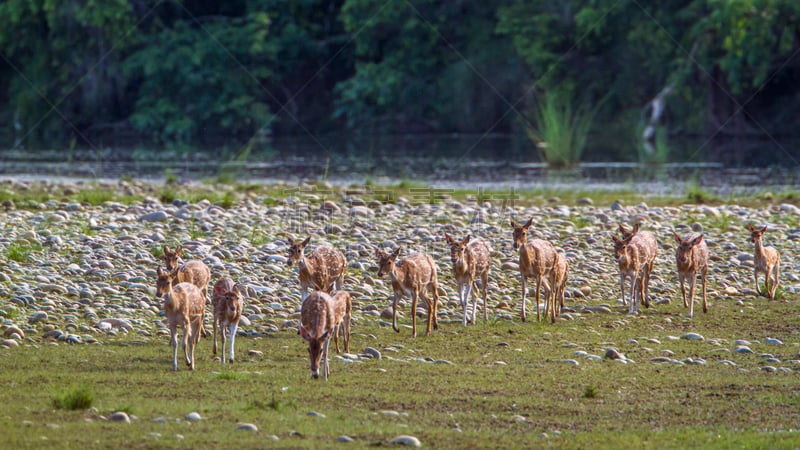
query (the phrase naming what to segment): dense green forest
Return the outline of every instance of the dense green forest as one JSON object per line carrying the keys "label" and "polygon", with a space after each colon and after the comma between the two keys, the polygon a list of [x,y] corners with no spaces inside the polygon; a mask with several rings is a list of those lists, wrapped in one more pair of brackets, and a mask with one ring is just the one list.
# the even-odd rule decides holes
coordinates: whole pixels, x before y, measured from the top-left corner
{"label": "dense green forest", "polygon": [[47,148],[113,145],[240,145],[254,140],[286,135],[503,133],[530,137],[532,152],[555,150],[554,131],[587,129],[591,158],[611,160],[659,160],[682,142],[697,142],[686,159],[747,159],[747,153],[767,149],[800,160],[800,106],[800,7],[798,0],[528,0],[439,1],[421,0],[228,0],[104,0],[6,0],[0,4],[0,147]]}

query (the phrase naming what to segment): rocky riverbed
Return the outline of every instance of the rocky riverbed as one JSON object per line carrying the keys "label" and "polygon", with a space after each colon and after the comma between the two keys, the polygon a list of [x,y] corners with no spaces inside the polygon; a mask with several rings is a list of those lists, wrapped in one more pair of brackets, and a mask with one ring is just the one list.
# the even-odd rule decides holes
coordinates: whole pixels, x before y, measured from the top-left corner
{"label": "rocky riverbed", "polygon": [[[120,334],[134,335],[141,341],[160,340],[169,333],[162,322],[160,302],[154,298],[155,273],[163,245],[181,244],[185,250],[184,259],[201,259],[212,269],[212,283],[222,276],[231,276],[245,291],[245,306],[240,331],[244,335],[262,335],[296,329],[300,298],[296,274],[286,265],[287,237],[311,236],[311,247],[326,242],[344,251],[349,263],[344,287],[354,293],[354,322],[387,325],[390,317],[391,282],[376,277],[374,249],[403,247],[402,254],[425,250],[437,260],[441,289],[440,322],[460,322],[462,311],[455,292],[444,232],[460,238],[468,234],[485,238],[493,248],[488,307],[492,320],[520,320],[520,288],[509,220],[533,220],[530,236],[550,240],[567,256],[570,266],[566,311],[559,320],[573,320],[587,314],[627,314],[619,304],[620,292],[610,237],[620,223],[640,223],[658,237],[660,247],[651,285],[654,307],[685,315],[677,286],[672,233],[704,232],[712,256],[709,277],[710,315],[718,301],[744,304],[760,300],[753,286],[753,252],[746,225],[768,225],[765,243],[781,250],[781,296],[795,296],[800,290],[796,247],[800,238],[800,210],[795,205],[775,203],[756,209],[736,205],[661,207],[646,205],[596,204],[588,198],[568,207],[555,199],[546,206],[517,206],[503,201],[453,200],[444,191],[428,197],[407,198],[402,196],[385,201],[364,198],[356,188],[342,189],[331,187],[324,196],[300,185],[296,193],[279,198],[247,194],[227,208],[202,200],[189,201],[178,197],[169,203],[146,195],[154,189],[146,183],[129,182],[107,186],[130,195],[140,195],[145,199],[128,204],[110,200],[94,206],[90,202],[26,200],[24,208],[7,199],[0,214],[0,320],[2,324],[2,347],[34,345],[51,340],[80,345],[109,340]],[[21,194],[32,188],[28,182],[4,185],[6,192]],[[79,184],[69,182],[50,188],[62,193],[84,188]]]}

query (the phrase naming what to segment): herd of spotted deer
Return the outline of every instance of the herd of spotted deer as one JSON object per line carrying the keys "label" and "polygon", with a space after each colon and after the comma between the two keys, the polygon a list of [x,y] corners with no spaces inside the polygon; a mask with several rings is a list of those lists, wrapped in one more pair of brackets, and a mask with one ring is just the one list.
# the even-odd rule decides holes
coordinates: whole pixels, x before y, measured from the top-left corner
{"label": "herd of spotted deer", "polygon": [[[343,339],[344,352],[349,352],[349,342],[352,302],[350,293],[342,289],[347,262],[341,251],[326,245],[319,246],[307,257],[304,252],[311,238],[297,242],[289,237],[288,266],[297,265],[302,299],[301,318],[298,333],[307,341],[312,378],[328,377],[328,344],[332,336],[339,353],[339,334]],[[182,344],[186,365],[194,370],[194,349],[202,333],[210,271],[202,261],[194,260],[180,264],[181,246],[174,249],[164,246],[165,269],[157,268],[156,296],[162,299],[173,352],[173,371],[178,369],[178,326],[184,330]],[[526,321],[527,278],[534,278],[537,320],[541,319],[539,306],[540,294],[544,290],[544,316],[554,322],[564,305],[564,296],[569,270],[567,259],[552,243],[542,239],[526,239],[532,223],[531,219],[520,225],[512,220],[514,249],[519,251],[519,268],[522,285],[521,319]],[[416,312],[419,298],[427,304],[426,335],[438,328],[437,311],[439,300],[437,270],[433,257],[424,253],[417,253],[398,259],[401,251],[399,247],[389,254],[375,248],[379,277],[390,275],[393,290],[392,327],[397,333],[397,303],[406,295],[411,298],[412,336],[416,337]],[[649,281],[658,249],[657,241],[651,232],[640,230],[638,222],[630,229],[619,223],[619,235],[612,235],[615,259],[618,264],[622,303],[629,306],[629,313],[637,314],[640,303],[649,308]],[[449,248],[458,295],[463,309],[462,324],[475,323],[478,306],[476,291],[480,287],[483,304],[484,320],[488,319],[487,287],[491,263],[491,249],[484,239],[468,236],[459,241],[445,233],[445,241]],[[702,302],[704,314],[708,311],[706,292],[709,252],[703,235],[695,233],[682,237],[672,231],[676,244],[676,263],[684,307],[688,307],[688,316],[692,317],[695,284],[698,274],[702,281]],[[244,302],[242,293],[232,279],[224,277],[215,283],[211,297],[213,309],[213,353],[217,354],[217,329],[220,328],[221,360],[225,364],[226,342],[229,347],[228,362],[234,362],[234,342]],[[770,299],[774,299],[779,277],[780,256],[776,248],[762,245],[762,237],[767,229],[747,225],[754,247],[754,277],[757,293],[759,273],[765,274],[765,292]],[[630,295],[626,300],[626,279],[630,279]],[[467,307],[471,295],[473,308]],[[689,283],[688,301],[685,285]]]}

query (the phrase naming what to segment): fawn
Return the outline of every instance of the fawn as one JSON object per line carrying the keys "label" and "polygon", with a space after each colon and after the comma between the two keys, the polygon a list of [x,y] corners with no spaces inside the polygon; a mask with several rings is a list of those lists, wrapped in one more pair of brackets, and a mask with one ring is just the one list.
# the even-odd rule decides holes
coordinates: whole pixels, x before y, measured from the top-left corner
{"label": "fawn", "polygon": [[[551,322],[555,322],[555,318],[559,315],[564,306],[564,295],[568,278],[569,266],[565,255],[561,253],[556,253],[556,260],[550,275],[549,284],[554,293],[546,297],[546,304],[545,310],[549,310],[551,315]],[[552,297],[552,303],[547,302],[550,297]]]}
{"label": "fawn", "polygon": [[[760,293],[758,282],[758,273],[765,273],[765,289],[768,297],[773,301],[779,280],[780,262],[780,256],[777,250],[771,246],[763,246],[762,241],[762,237],[767,229],[767,225],[760,229],[755,228],[753,225],[748,225],[747,229],[751,232],[751,242],[754,243],[754,278],[756,291]],[[770,287],[770,280],[772,283]]]}
{"label": "fawn", "polygon": [[639,311],[639,300],[645,307],[649,307],[649,289],[650,277],[658,250],[658,244],[653,234],[647,231],[640,231],[638,222],[631,230],[627,230],[622,224],[618,224],[623,237],[611,236],[614,244],[614,256],[620,270],[620,286],[622,293],[623,305],[627,304],[625,296],[625,278],[631,278],[630,302],[629,313],[636,315]]}
{"label": "fawn", "polygon": [[[688,316],[693,317],[693,304],[695,283],[698,274],[700,274],[702,280],[703,312],[707,314],[707,304],[706,285],[709,256],[707,245],[702,234],[690,234],[683,238],[673,231],[673,236],[678,246],[676,250],[676,259],[679,279],[684,306],[689,308]],[[684,284],[688,279],[690,287],[690,292],[688,304]]]}
{"label": "fawn", "polygon": [[296,262],[300,270],[298,274],[301,288],[301,300],[304,301],[307,297],[309,288],[322,291],[331,294],[334,290],[341,290],[343,285],[344,273],[346,266],[346,260],[341,251],[330,246],[325,245],[317,247],[311,255],[306,258],[304,251],[310,241],[310,236],[300,243],[296,242],[290,237],[288,241],[290,245],[288,253],[287,265],[291,267]]}
{"label": "fawn", "polygon": [[[376,248],[375,253],[379,261],[378,277],[383,277],[386,273],[390,275],[393,289],[392,318],[392,326],[395,332],[400,332],[397,323],[397,302],[405,295],[409,295],[412,300],[412,337],[416,337],[416,312],[419,296],[427,303],[427,323],[426,334],[430,336],[432,329],[438,330],[437,310],[439,301],[437,272],[435,263],[429,255],[421,253],[413,254],[402,259],[396,260],[402,248],[398,247],[392,254],[385,254]],[[432,295],[432,301],[428,296],[428,290]]]}
{"label": "fawn", "polygon": [[[183,264],[179,264],[178,262],[183,250],[180,244],[172,251],[167,245],[163,246],[165,264],[166,270],[172,272],[177,270],[177,276],[174,278],[173,283],[187,282],[196,285],[201,291],[204,299],[208,299],[208,285],[211,275],[210,270],[206,264],[199,260],[191,260]],[[201,327],[202,336],[206,336],[205,328]]]}
{"label": "fawn", "polygon": [[[527,240],[527,232],[533,221],[532,217],[524,225],[518,225],[511,219],[511,224],[513,228],[513,246],[515,250],[519,249],[519,267],[522,285],[522,309],[521,314],[522,320],[526,321],[526,301],[527,287],[526,278],[533,277],[536,281],[536,301],[537,321],[540,320],[539,304],[541,285],[543,283],[547,284],[547,279],[556,261],[556,248],[549,242],[541,239]],[[554,289],[547,289],[547,295],[552,296]]]}
{"label": "fawn", "polygon": [[[445,239],[450,248],[451,260],[459,297],[463,310],[462,325],[466,326],[468,322],[477,323],[477,297],[476,292],[478,283],[482,290],[484,321],[488,320],[488,311],[487,295],[488,279],[491,263],[490,248],[484,240],[479,238],[473,239],[469,236],[460,241],[454,239],[445,232]],[[471,293],[473,302],[471,321],[468,312],[468,299]]]}
{"label": "fawn", "polygon": [[342,335],[344,349],[345,353],[349,353],[349,348],[352,306],[352,299],[351,294],[347,291],[337,291],[332,298],[334,306],[335,320],[336,328],[335,326],[333,337],[337,354],[340,350],[339,343],[339,335]]}
{"label": "fawn", "polygon": [[222,351],[221,362],[225,364],[226,336],[226,330],[230,338],[230,353],[228,361],[234,363],[234,344],[239,321],[241,317],[244,302],[240,291],[233,281],[233,280],[227,277],[222,277],[214,286],[212,293],[212,303],[214,312],[213,319],[213,354],[217,355],[217,328],[219,325],[220,331],[220,338],[222,346]]}
{"label": "fawn", "polygon": [[335,331],[335,315],[333,299],[327,293],[320,291],[313,291],[301,305],[301,322],[298,333],[308,342],[308,351],[310,360],[311,378],[315,379],[319,378],[321,368],[323,379],[327,380],[329,375],[328,354],[328,348],[332,330]]}
{"label": "fawn", "polygon": [[181,327],[183,331],[182,345],[186,362],[191,371],[195,369],[194,349],[199,339],[202,326],[203,315],[205,300],[199,288],[190,283],[184,282],[173,285],[174,279],[174,272],[165,271],[157,267],[156,298],[162,298],[165,314],[170,332],[170,340],[173,351],[173,372],[178,370],[177,354],[178,346],[177,327]]}

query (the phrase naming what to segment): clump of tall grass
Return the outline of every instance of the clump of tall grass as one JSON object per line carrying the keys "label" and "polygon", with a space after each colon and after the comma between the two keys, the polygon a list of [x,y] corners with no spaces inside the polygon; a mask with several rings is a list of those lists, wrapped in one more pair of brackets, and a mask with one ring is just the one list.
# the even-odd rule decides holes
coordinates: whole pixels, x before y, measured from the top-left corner
{"label": "clump of tall grass", "polygon": [[58,409],[76,410],[83,409],[87,409],[91,407],[93,402],[93,394],[91,390],[88,386],[72,387],[53,396],[53,406]]}
{"label": "clump of tall grass", "polygon": [[599,106],[592,107],[586,100],[577,104],[571,93],[566,91],[550,91],[538,99],[536,108],[533,113],[534,124],[526,124],[527,135],[536,146],[542,159],[552,168],[566,168],[575,166],[579,163]]}
{"label": "clump of tall grass", "polygon": [[22,263],[28,261],[30,254],[36,251],[41,251],[43,246],[38,242],[33,242],[25,240],[20,240],[11,243],[6,250],[6,255],[7,259]]}

